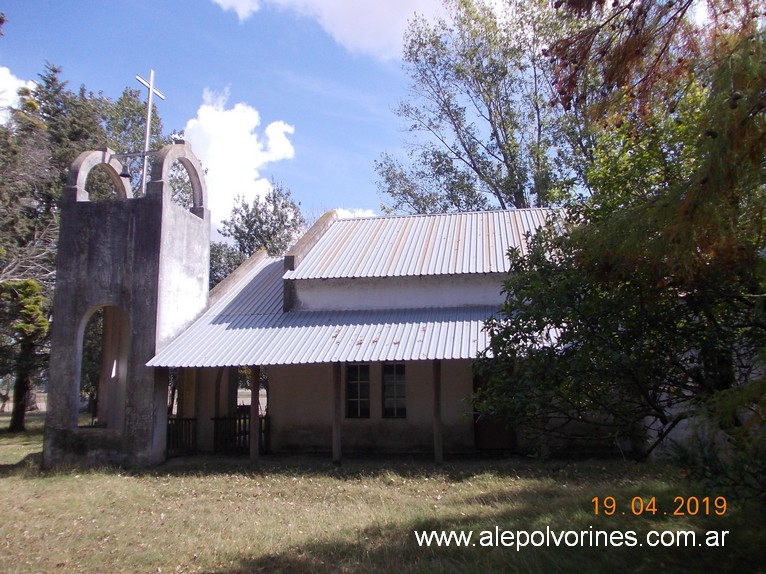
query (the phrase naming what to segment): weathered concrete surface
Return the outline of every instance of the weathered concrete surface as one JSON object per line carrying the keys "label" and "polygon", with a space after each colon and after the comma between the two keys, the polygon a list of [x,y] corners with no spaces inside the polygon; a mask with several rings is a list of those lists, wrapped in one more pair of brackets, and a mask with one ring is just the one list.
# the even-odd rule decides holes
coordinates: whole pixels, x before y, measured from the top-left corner
{"label": "weathered concrete surface", "polygon": [[[207,304],[210,230],[210,216],[204,202],[206,193],[200,171],[190,174],[194,190],[194,207],[189,211],[172,203],[166,179],[171,162],[179,158],[187,169],[195,170],[199,164],[187,144],[177,144],[164,148],[153,160],[152,177],[146,196],[91,203],[82,187],[87,177],[77,167],[91,168],[101,164],[110,174],[118,168],[105,152],[101,163],[96,156],[78,158],[70,172],[70,184],[62,203],[52,335],[49,389],[43,459],[45,467],[63,464],[146,466],[165,460],[167,415],[167,371],[144,366],[164,345],[196,317]],[[99,393],[107,404],[99,406],[99,428],[78,428],[79,391],[84,329],[92,313],[105,307],[104,360]]]}

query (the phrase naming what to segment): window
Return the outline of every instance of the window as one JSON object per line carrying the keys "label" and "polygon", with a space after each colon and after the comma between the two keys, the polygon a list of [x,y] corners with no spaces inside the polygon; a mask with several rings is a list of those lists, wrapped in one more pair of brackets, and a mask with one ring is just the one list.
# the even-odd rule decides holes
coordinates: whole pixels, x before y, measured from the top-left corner
{"label": "window", "polygon": [[401,363],[396,364],[383,364],[383,417],[388,418],[401,418],[406,417],[405,373],[405,365]]}
{"label": "window", "polygon": [[369,365],[347,365],[346,378],[346,397],[347,409],[346,414],[347,418],[369,418],[370,414],[370,388]]}

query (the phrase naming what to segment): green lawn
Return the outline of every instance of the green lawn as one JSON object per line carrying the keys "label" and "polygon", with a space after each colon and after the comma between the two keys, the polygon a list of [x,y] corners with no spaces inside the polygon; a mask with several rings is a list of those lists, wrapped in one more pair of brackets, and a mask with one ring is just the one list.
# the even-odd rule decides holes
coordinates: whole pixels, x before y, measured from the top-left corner
{"label": "green lawn", "polygon": [[[240,459],[209,457],[176,459],[161,467],[139,473],[116,469],[39,471],[41,450],[42,418],[31,416],[27,434],[0,433],[0,572],[148,572],[482,572],[578,572],[766,572],[766,509],[763,502],[739,504],[729,500],[725,515],[716,516],[713,501],[718,494],[686,483],[680,470],[670,467],[599,461],[542,464],[521,459],[449,461],[440,467],[422,459],[351,459],[338,469],[325,457],[264,457],[257,469]],[[644,537],[650,531],[694,531],[700,544],[708,531],[728,531],[723,546],[649,547]],[[574,531],[557,546],[488,547],[496,532]],[[469,547],[418,547],[414,531],[473,531]],[[577,537],[595,536],[595,531],[609,531],[614,540],[635,531],[637,546],[566,546]],[[710,515],[671,517],[675,497],[711,497]],[[613,496],[618,505],[613,516],[594,515],[593,497]],[[633,517],[629,503],[640,496],[646,507],[655,496],[656,512]],[[0,426],[7,428],[7,415],[1,415]]]}

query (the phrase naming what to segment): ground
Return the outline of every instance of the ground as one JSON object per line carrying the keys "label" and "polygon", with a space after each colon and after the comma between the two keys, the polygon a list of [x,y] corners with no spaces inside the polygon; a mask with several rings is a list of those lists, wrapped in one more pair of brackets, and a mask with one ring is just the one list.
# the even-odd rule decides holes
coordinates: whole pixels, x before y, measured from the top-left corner
{"label": "ground", "polygon": [[[212,456],[176,459],[150,471],[128,472],[118,469],[40,471],[39,466],[42,430],[41,415],[29,415],[29,432],[19,435],[0,434],[0,509],[0,570],[4,572],[219,572],[499,572],[766,572],[766,509],[761,502],[742,503],[729,500],[721,516],[720,494],[686,482],[681,468],[616,461],[539,462],[522,459],[460,459],[437,465],[425,459],[349,459],[337,468],[325,457],[263,457],[258,467],[245,460]],[[468,545],[419,545],[416,538],[433,532],[473,533]],[[679,531],[694,532],[698,546],[649,546],[646,536],[654,530],[668,542]],[[709,497],[708,510],[674,517],[680,496],[685,503]],[[592,531],[604,531],[622,545],[590,546],[587,541]],[[569,537],[556,542],[539,539],[548,532]],[[718,546],[706,546],[711,532],[718,537]],[[637,545],[628,548],[629,532],[635,533]],[[0,416],[0,428],[7,428],[7,414]],[[527,546],[515,545],[531,534]],[[607,515],[612,501],[614,497],[614,514]]]}

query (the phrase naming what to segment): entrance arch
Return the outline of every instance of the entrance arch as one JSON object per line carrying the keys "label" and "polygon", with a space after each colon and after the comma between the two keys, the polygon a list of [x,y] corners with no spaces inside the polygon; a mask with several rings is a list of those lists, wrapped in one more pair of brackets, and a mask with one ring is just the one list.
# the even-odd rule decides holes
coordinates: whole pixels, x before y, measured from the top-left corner
{"label": "entrance arch", "polygon": [[[128,372],[128,363],[130,336],[130,320],[124,310],[115,305],[105,305],[95,308],[84,318],[79,336],[82,340],[79,371],[81,384],[79,391],[82,396],[82,384],[85,380],[85,371],[88,366],[82,363],[88,360],[98,360],[98,375],[92,391],[95,407],[92,413],[92,425],[123,432],[125,419],[126,384]],[[89,335],[97,337],[96,341],[89,339]],[[93,321],[99,321],[101,325],[94,325]]]}

